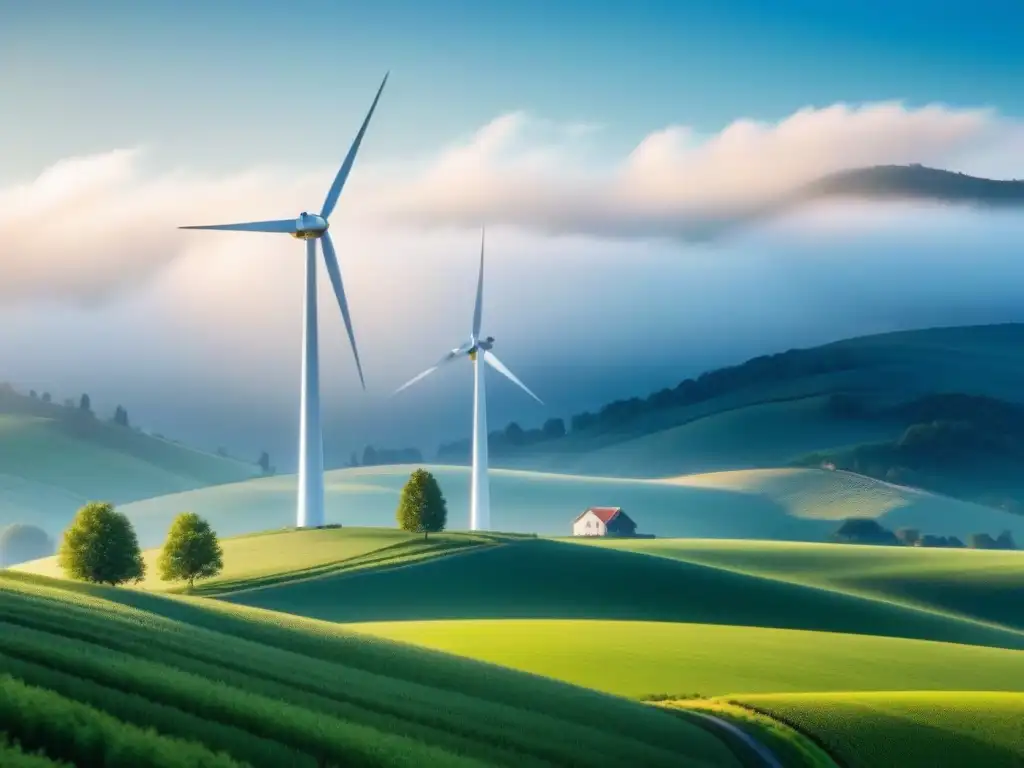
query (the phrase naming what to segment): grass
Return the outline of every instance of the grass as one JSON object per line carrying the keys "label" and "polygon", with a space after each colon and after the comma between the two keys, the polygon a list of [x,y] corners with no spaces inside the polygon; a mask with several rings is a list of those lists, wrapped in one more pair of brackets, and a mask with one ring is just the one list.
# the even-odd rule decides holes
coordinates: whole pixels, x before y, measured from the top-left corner
{"label": "grass", "polygon": [[582,619],[710,624],[855,633],[1024,649],[1024,633],[935,611],[663,557],[653,557],[610,548],[539,539],[517,541],[467,552],[464,556],[433,558],[411,568],[379,570],[367,569],[349,574],[283,583],[278,586],[224,597],[237,603],[334,622],[374,622],[485,619]]}
{"label": "grass", "polygon": [[654,622],[558,620],[431,621],[427,622],[403,621],[345,625],[359,632],[497,664],[628,697],[642,698],[657,694],[674,695],[689,691],[707,697],[744,693],[897,690],[1024,690],[1024,651],[863,635],[774,629],[758,627]]}
{"label": "grass", "polygon": [[[318,760],[358,766],[605,765],[736,765],[723,745],[698,728],[640,704],[495,667],[372,639],[329,625],[196,598],[171,597],[131,590],[102,588],[7,572],[0,576],[0,674],[8,675],[0,686],[0,702],[17,702],[17,717],[0,717],[9,739],[45,749],[48,758],[87,763],[98,742],[111,749],[118,739],[147,750],[160,738],[188,741],[196,759],[166,765],[232,765],[228,760],[260,766],[316,766]],[[185,746],[162,750],[168,761],[187,752]]]}
{"label": "grass", "polygon": [[255,466],[190,449],[183,446],[96,419],[59,419],[27,414],[0,414],[0,526],[16,522],[34,522],[55,535],[68,523],[78,507],[90,500],[109,500],[122,503],[209,485],[247,479],[258,472]]}
{"label": "grass", "polygon": [[888,692],[884,693],[805,694],[738,697],[738,703],[755,709],[792,725],[815,739],[848,768],[876,768],[881,765],[897,765],[907,768],[930,768],[941,765],[980,766],[987,768],[1020,768],[1024,763],[1024,694],[983,692]]}
{"label": "grass", "polygon": [[[349,574],[361,569],[403,566],[478,546],[485,546],[516,538],[497,534],[435,534],[427,538],[395,529],[334,528],[330,529],[293,529],[260,533],[222,539],[224,569],[218,576],[198,582],[192,594],[210,596],[268,587],[344,573]],[[159,579],[158,560],[161,549],[149,549],[142,554],[147,565],[146,579],[135,587],[158,592],[184,592],[187,588],[180,582],[166,582]],[[14,570],[55,578],[64,578],[55,556],[15,566]]]}
{"label": "grass", "polygon": [[[589,506],[623,506],[642,531],[662,537],[763,539],[823,541],[835,531],[839,519],[850,515],[876,517],[889,527],[907,525],[965,538],[974,531],[1012,529],[1019,540],[1024,540],[1024,517],[981,506],[895,486],[846,473],[817,470],[742,471],[650,481],[505,470],[490,471],[494,527],[498,530],[559,536],[570,535],[573,518]],[[189,510],[204,516],[222,536],[235,536],[255,530],[277,529],[294,524],[295,476],[288,475],[228,484],[150,499],[121,507],[132,519],[145,546],[158,545],[176,513]],[[364,527],[392,526],[401,487],[415,466],[392,466],[335,470],[327,473],[326,521]],[[449,527],[454,530],[468,529],[468,469],[463,467],[430,466],[449,502]]]}
{"label": "grass", "polygon": [[1024,552],[939,549],[756,541],[674,540],[577,540],[573,543],[658,556],[682,562],[726,569],[730,572],[774,579],[871,598],[1024,631],[1024,614],[1021,610],[1020,596],[1024,591]]}

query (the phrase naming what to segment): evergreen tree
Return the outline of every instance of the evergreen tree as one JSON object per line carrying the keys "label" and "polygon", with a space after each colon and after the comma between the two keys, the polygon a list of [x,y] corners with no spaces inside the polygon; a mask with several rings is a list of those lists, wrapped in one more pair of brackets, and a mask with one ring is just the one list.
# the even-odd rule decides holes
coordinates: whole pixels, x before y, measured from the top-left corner
{"label": "evergreen tree", "polygon": [[83,393],[80,399],[79,406],[80,410],[87,412],[91,412],[91,400],[88,394]]}
{"label": "evergreen tree", "polygon": [[223,552],[216,535],[210,527],[208,522],[194,513],[182,513],[176,517],[170,528],[158,562],[160,578],[165,581],[175,581],[186,580],[191,590],[196,578],[208,578],[219,574],[223,568]]}
{"label": "evergreen tree", "polygon": [[131,581],[141,581],[145,573],[145,566],[134,529],[126,516],[115,511],[111,503],[92,502],[81,508],[64,534],[58,553],[58,563],[68,577],[89,582],[115,585]]}
{"label": "evergreen tree", "polygon": [[423,532],[426,540],[430,532],[439,532],[445,529],[447,516],[446,501],[434,476],[426,470],[418,469],[412,473],[402,490],[396,516],[400,529],[412,532]]}
{"label": "evergreen tree", "polygon": [[270,459],[269,455],[267,451],[262,451],[259,459],[258,464],[262,470],[263,474],[270,474]]}

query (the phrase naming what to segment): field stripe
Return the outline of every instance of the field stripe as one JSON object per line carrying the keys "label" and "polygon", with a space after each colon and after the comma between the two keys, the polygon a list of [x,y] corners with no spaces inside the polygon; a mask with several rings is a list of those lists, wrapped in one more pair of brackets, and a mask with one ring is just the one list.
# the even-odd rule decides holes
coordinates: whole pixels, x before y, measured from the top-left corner
{"label": "field stripe", "polygon": [[699,725],[720,738],[731,749],[737,741],[746,747],[745,753],[757,759],[758,765],[749,768],[785,768],[770,749],[761,742],[748,733],[724,719],[706,713],[682,709],[676,710],[681,716],[691,718]]}

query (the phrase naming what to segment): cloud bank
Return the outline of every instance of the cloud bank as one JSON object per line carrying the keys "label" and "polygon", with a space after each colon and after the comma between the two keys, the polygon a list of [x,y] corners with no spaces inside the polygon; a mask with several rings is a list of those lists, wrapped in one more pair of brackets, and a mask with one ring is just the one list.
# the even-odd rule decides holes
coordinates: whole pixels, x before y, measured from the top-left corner
{"label": "cloud bank", "polygon": [[[370,237],[402,227],[477,227],[482,223],[507,226],[544,235],[578,235],[595,238],[698,238],[712,234],[820,176],[849,167],[916,162],[997,177],[1024,176],[1024,126],[988,110],[879,103],[804,109],[774,124],[739,119],[713,135],[703,136],[684,126],[671,126],[647,135],[626,156],[614,157],[602,150],[602,127],[584,124],[559,125],[518,112],[504,115],[432,157],[365,167],[357,164],[336,215],[335,226]],[[258,168],[217,177],[186,170],[159,171],[146,165],[159,154],[138,149],[120,149],[103,154],[61,160],[28,182],[0,189],[0,303],[39,299],[96,303],[155,274],[180,255],[236,249],[267,249],[267,236],[179,232],[178,225],[272,218],[291,215],[319,204],[336,169]],[[827,212],[799,222],[820,228],[823,220],[836,218]],[[848,226],[864,227],[863,216]]]}

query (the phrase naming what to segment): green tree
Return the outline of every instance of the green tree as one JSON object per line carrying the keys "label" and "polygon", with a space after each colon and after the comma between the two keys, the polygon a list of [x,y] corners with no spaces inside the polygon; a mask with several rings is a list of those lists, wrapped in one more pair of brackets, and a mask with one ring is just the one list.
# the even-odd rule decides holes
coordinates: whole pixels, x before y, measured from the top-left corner
{"label": "green tree", "polygon": [[111,503],[92,502],[80,509],[69,527],[65,530],[58,554],[58,564],[70,578],[104,584],[115,585],[131,581],[140,582],[145,574],[145,566],[134,529],[126,516],[117,512]]}
{"label": "green tree", "polygon": [[160,578],[165,581],[187,580],[190,590],[194,585],[195,578],[208,578],[219,574],[223,567],[223,552],[215,533],[210,527],[208,522],[194,513],[182,513],[177,516],[172,524],[158,561]]}
{"label": "green tree", "polygon": [[430,532],[439,532],[445,529],[447,516],[446,501],[436,480],[429,471],[418,469],[412,473],[402,490],[396,516],[400,529],[412,532],[423,532],[425,540]]}

